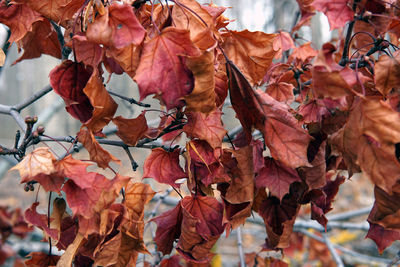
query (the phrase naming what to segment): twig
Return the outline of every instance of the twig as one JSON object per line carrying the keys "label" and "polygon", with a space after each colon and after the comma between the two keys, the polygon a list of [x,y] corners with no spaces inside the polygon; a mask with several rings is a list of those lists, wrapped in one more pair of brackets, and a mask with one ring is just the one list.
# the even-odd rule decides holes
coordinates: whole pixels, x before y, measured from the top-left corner
{"label": "twig", "polygon": [[[333,247],[343,252],[344,253],[349,255],[355,258],[359,259],[360,262],[371,264],[376,263],[383,263],[388,264],[392,261],[390,259],[382,258],[375,257],[359,253],[341,246],[336,244],[332,244]],[[320,237],[312,233],[311,233],[305,229],[298,229],[297,232],[299,232],[322,243],[325,243],[323,238]]]}
{"label": "twig", "polygon": [[328,234],[322,234],[324,241],[324,242],[328,248],[336,264],[336,266],[340,267],[344,267],[343,261],[342,260],[338,254],[333,246],[332,242],[329,239],[327,235]]}
{"label": "twig", "polygon": [[399,263],[400,261],[400,251],[398,251],[397,254],[393,259],[387,266],[390,267],[395,265]]}
{"label": "twig", "polygon": [[135,172],[136,171],[139,165],[137,163],[134,159],[130,151],[128,146],[123,146],[123,148],[127,154],[129,159],[131,163],[132,168]]}
{"label": "twig", "polygon": [[[352,34],[355,22],[355,19],[353,19],[350,23],[347,30],[345,42],[343,52],[342,57],[338,64],[344,67],[348,62],[349,49],[350,41]],[[361,0],[355,0],[352,7],[353,11],[355,11],[357,6],[357,3]]]}
{"label": "twig", "polygon": [[243,249],[242,238],[242,233],[240,225],[237,229],[237,243],[239,256],[240,262],[240,266],[242,267],[246,267],[245,258]]}
{"label": "twig", "polygon": [[151,107],[151,105],[149,104],[143,103],[136,100],[132,98],[127,97],[111,91],[109,89],[108,92],[111,95],[113,95],[127,101],[131,104],[135,104],[142,107]]}
{"label": "twig", "polygon": [[366,207],[356,210],[349,211],[341,213],[328,215],[327,218],[330,221],[341,221],[350,219],[356,217],[368,214],[371,210],[372,209],[372,205],[367,207]]}
{"label": "twig", "polygon": [[35,102],[48,93],[53,90],[51,86],[49,85],[47,85],[47,86],[37,92],[27,99],[13,106],[13,109],[19,112],[30,105]]}

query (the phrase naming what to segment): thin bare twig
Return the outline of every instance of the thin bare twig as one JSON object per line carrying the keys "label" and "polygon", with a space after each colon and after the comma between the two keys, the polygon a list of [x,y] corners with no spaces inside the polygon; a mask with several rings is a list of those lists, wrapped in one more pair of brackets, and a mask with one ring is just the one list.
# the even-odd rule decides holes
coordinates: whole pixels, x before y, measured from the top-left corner
{"label": "thin bare twig", "polygon": [[129,102],[131,104],[135,104],[142,107],[151,107],[151,105],[149,104],[143,103],[136,100],[132,98],[127,97],[119,94],[112,91],[108,90],[108,93],[111,95],[113,95],[124,100]]}
{"label": "thin bare twig", "polygon": [[240,262],[240,266],[242,267],[246,267],[245,258],[243,247],[242,240],[242,233],[240,225],[237,229],[237,243],[239,256]]}
{"label": "thin bare twig", "polygon": [[322,235],[325,243],[329,250],[332,255],[333,258],[335,262],[338,267],[344,267],[343,261],[342,260],[333,246],[332,242],[329,239],[328,235],[323,233]]}

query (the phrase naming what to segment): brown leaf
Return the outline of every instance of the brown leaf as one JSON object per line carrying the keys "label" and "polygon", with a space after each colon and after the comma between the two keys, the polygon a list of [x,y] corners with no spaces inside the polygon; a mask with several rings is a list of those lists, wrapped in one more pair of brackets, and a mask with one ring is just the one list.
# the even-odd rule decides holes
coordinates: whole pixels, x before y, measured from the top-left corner
{"label": "brown leaf", "polygon": [[245,30],[240,32],[234,31],[230,31],[223,35],[224,39],[223,47],[229,59],[233,61],[243,73],[253,86],[260,84],[264,76],[272,62],[276,52],[273,48],[273,43],[276,37],[276,34],[268,34],[261,32],[252,32]]}
{"label": "brown leaf", "polygon": [[218,31],[214,30],[214,22],[212,17],[197,1],[193,0],[179,0],[174,7],[171,15],[174,22],[174,26],[178,29],[185,30],[189,30],[190,34],[190,38],[195,45],[202,50],[206,50],[214,48],[217,44],[213,34],[218,35]]}
{"label": "brown leaf", "polygon": [[270,150],[271,156],[289,167],[295,168],[301,166],[310,166],[307,157],[307,148],[309,143],[312,139],[302,127],[300,123],[295,119],[289,111],[289,107],[282,103],[278,102],[267,94],[258,89],[256,92],[256,96],[264,114],[265,120],[263,123],[258,121],[258,127],[263,134],[266,144]]}
{"label": "brown leaf", "polygon": [[168,184],[176,188],[179,188],[179,185],[174,182],[179,179],[188,177],[187,176],[180,166],[179,163],[179,150],[175,150],[172,152],[168,152],[161,148],[155,148],[150,155],[146,158],[143,169],[144,171],[143,178],[153,178],[159,182]]}
{"label": "brown leaf", "polygon": [[306,62],[307,59],[315,57],[317,55],[317,51],[313,48],[311,46],[311,42],[307,42],[307,43],[293,49],[293,51],[290,55],[288,60],[289,62],[292,61],[297,60],[301,62]]}
{"label": "brown leaf", "polygon": [[140,139],[144,137],[144,136],[148,130],[148,127],[144,111],[137,118],[131,119],[127,119],[120,116],[113,118],[113,122],[117,127],[117,134],[126,145],[135,146]]}
{"label": "brown leaf", "polygon": [[169,109],[184,106],[183,98],[192,92],[194,85],[193,76],[191,72],[185,65],[181,56],[190,56],[195,57],[200,55],[199,49],[194,45],[190,39],[188,30],[180,30],[172,27],[168,27],[163,30],[161,34],[157,36],[145,43],[138,68],[134,80],[138,83],[141,99],[142,101],[147,95],[154,94],[161,97],[163,103]]}
{"label": "brown leaf", "polygon": [[21,3],[8,3],[3,0],[0,4],[0,22],[8,26],[11,31],[11,35],[8,41],[12,44],[14,42],[21,40],[28,32],[32,31],[32,26],[34,22],[43,20],[43,17],[37,12],[31,9],[28,5]]}
{"label": "brown leaf", "polygon": [[78,141],[87,149],[90,155],[90,159],[98,164],[98,166],[104,169],[108,167],[110,162],[113,161],[119,164],[120,164],[120,160],[119,159],[115,157],[106,150],[102,148],[95,138],[92,132],[85,127],[82,127],[80,131],[77,134]]}
{"label": "brown leaf", "polygon": [[59,267],[72,266],[72,263],[77,252],[80,247],[82,242],[84,241],[84,236],[78,233],[75,239],[72,244],[69,245],[66,250],[57,263],[57,265],[55,266]]}
{"label": "brown leaf", "polygon": [[30,208],[25,211],[24,215],[26,222],[37,227],[41,229],[49,236],[57,240],[58,238],[58,230],[54,229],[50,229],[48,225],[48,219],[47,215],[37,213],[36,209],[40,202],[36,202],[32,204]]}
{"label": "brown leaf", "polygon": [[213,110],[216,106],[215,101],[216,97],[216,93],[214,89],[216,86],[216,82],[214,64],[214,53],[211,51],[205,52],[199,57],[189,57],[185,60],[188,67],[192,72],[194,77],[195,82],[193,91],[189,95],[185,96],[186,106],[186,111],[202,112],[207,114]]}
{"label": "brown leaf", "polygon": [[314,0],[313,4],[312,4],[315,9],[319,11],[324,13],[327,17],[330,25],[330,30],[332,30],[344,27],[346,23],[354,19],[354,14],[353,10],[349,6],[347,0],[336,0],[332,1],[320,0]]}
{"label": "brown leaf", "polygon": [[120,49],[117,49],[113,47],[108,49],[106,52],[106,55],[113,58],[129,76],[133,79],[136,73],[136,70],[139,64],[140,60],[139,61],[140,54],[142,50],[142,46],[139,46],[132,44],[129,45]]}
{"label": "brown leaf", "polygon": [[395,52],[394,51],[393,58],[386,55],[380,56],[378,62],[376,62],[374,66],[374,70],[375,76],[374,75],[375,83],[375,88],[384,96],[388,95],[393,88],[398,88],[400,81],[400,70],[399,57],[399,53]]}
{"label": "brown leaf", "polygon": [[87,128],[96,133],[101,131],[112,119],[116,111],[118,106],[113,99],[109,94],[104,86],[100,77],[100,75],[96,69],[87,83],[83,91],[87,96],[89,98],[90,102],[94,109],[91,118],[83,124],[87,127]]}
{"label": "brown leaf", "polygon": [[19,2],[23,2],[28,4],[31,8],[38,12],[47,18],[57,23],[67,20],[72,18],[75,13],[81,8],[84,3],[84,0],[52,0],[46,1],[24,0],[18,0]]}
{"label": "brown leaf", "polygon": [[23,55],[16,60],[13,64],[15,64],[23,60],[28,59],[38,58],[43,54],[45,54],[61,59],[61,48],[60,44],[58,40],[57,34],[53,28],[48,20],[34,22],[32,26],[32,30],[27,33],[21,40],[17,42],[19,50],[22,48],[24,49]]}
{"label": "brown leaf", "polygon": [[232,152],[234,157],[237,162],[233,168],[229,170],[230,175],[232,180],[225,196],[226,200],[233,204],[238,204],[246,202],[252,202],[254,195],[254,178],[253,155],[253,148],[250,146],[246,146],[233,151]]}
{"label": "brown leaf", "polygon": [[60,256],[56,255],[48,255],[47,253],[41,252],[32,252],[25,257],[32,257],[29,259],[24,261],[24,265],[22,266],[31,267],[41,267],[56,266],[56,265],[60,258]]}

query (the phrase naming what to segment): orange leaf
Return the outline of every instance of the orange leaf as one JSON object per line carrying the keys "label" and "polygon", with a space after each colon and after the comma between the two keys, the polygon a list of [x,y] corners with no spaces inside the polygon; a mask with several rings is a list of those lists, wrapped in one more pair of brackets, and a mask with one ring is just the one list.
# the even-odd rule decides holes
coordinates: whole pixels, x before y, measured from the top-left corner
{"label": "orange leaf", "polygon": [[95,138],[92,132],[85,127],[82,127],[80,131],[77,134],[78,141],[81,142],[84,147],[88,150],[90,157],[90,159],[98,164],[98,166],[104,169],[108,167],[110,162],[113,161],[119,164],[120,164],[120,160],[119,159],[115,157],[106,150],[102,148]]}
{"label": "orange leaf", "polygon": [[54,165],[55,158],[48,147],[39,147],[32,152],[26,155],[24,159],[12,168],[9,170],[18,170],[20,174],[21,178],[21,183],[25,183],[32,179],[36,176],[40,174],[48,175],[52,174],[55,170]]}
{"label": "orange leaf", "polygon": [[250,81],[251,85],[259,85],[271,64],[276,52],[273,47],[273,44],[277,34],[268,34],[261,32],[252,32],[245,30],[240,32],[234,31],[230,31],[223,35],[224,39],[223,47],[229,59],[233,61],[246,77]]}
{"label": "orange leaf", "polygon": [[131,119],[126,119],[120,116],[113,118],[113,122],[117,127],[117,134],[121,139],[125,143],[132,146],[135,146],[139,140],[143,137],[148,130],[148,127],[144,111],[137,118]]}
{"label": "orange leaf", "polygon": [[89,99],[91,104],[94,109],[91,118],[83,124],[87,127],[87,128],[96,133],[101,131],[112,119],[116,111],[118,106],[113,99],[109,94],[104,86],[97,69],[93,73],[83,90],[83,91]]}

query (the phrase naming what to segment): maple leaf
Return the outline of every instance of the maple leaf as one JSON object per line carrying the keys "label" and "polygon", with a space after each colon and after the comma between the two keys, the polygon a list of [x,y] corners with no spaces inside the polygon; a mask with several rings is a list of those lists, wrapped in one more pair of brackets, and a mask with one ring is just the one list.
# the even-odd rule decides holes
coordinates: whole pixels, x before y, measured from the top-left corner
{"label": "maple leaf", "polygon": [[327,17],[329,22],[331,31],[335,29],[344,27],[348,21],[353,20],[354,16],[354,12],[348,5],[349,0],[315,0],[312,4],[315,9],[319,11],[324,13]]}
{"label": "maple leaf", "polygon": [[216,109],[207,115],[199,112],[187,112],[186,114],[188,121],[183,128],[183,130],[187,135],[191,137],[195,137],[208,142],[213,149],[217,148],[222,146],[222,140],[227,132],[223,127],[221,119],[222,113],[219,109]]}
{"label": "maple leaf", "polygon": [[214,89],[216,86],[216,81],[214,63],[214,53],[210,51],[211,52],[204,52],[201,56],[193,58],[189,56],[186,60],[187,67],[192,71],[195,80],[194,87],[193,91],[189,95],[185,96],[186,107],[186,111],[191,111],[207,113],[207,114],[215,108],[216,104],[215,100],[216,98],[216,93]]}
{"label": "maple leaf", "polygon": [[400,82],[399,78],[400,74],[400,65],[398,61],[399,53],[395,52],[394,51],[393,58],[386,55],[382,55],[374,66],[374,73],[375,73],[374,77],[376,86],[375,86],[378,91],[384,96],[388,95],[393,88],[397,88]]}
{"label": "maple leaf", "polygon": [[61,59],[61,48],[60,44],[58,40],[57,34],[53,28],[48,20],[34,22],[32,26],[32,30],[27,33],[21,40],[17,42],[19,50],[22,48],[25,50],[22,56],[16,60],[13,64],[15,64],[23,60],[28,59],[39,58],[42,54],[46,54]]}
{"label": "maple leaf", "polygon": [[302,116],[305,123],[314,123],[314,122],[318,123],[322,122],[322,120],[325,116],[330,114],[329,110],[326,107],[322,101],[318,99],[314,99],[306,103],[302,103],[300,107],[299,108],[298,113]]}
{"label": "maple leaf", "polygon": [[182,219],[181,234],[178,243],[177,251],[187,260],[202,263],[210,260],[210,250],[224,230],[224,225],[222,225],[222,216],[223,206],[214,197],[208,197],[196,196],[194,197],[186,197],[181,200],[182,212]]}
{"label": "maple leaf", "polygon": [[395,146],[381,145],[377,144],[376,140],[369,136],[361,136],[358,146],[359,146],[357,161],[361,169],[366,176],[369,177],[374,184],[382,188],[387,192],[392,192],[392,188],[396,183],[400,176],[400,164],[395,154]]}
{"label": "maple leaf", "polygon": [[113,122],[117,127],[117,135],[128,145],[135,146],[140,139],[144,137],[145,133],[149,130],[144,111],[137,118],[131,119],[126,119],[120,116],[113,118]]}
{"label": "maple leaf", "polygon": [[94,22],[89,24],[86,33],[87,39],[92,42],[120,49],[131,44],[138,45],[143,41],[146,32],[145,30],[136,17],[131,6],[126,4],[113,3],[105,9],[105,14],[97,18]]}
{"label": "maple leaf", "polygon": [[47,215],[37,213],[36,209],[39,204],[39,202],[34,202],[31,206],[31,207],[26,210],[24,214],[25,219],[28,223],[37,227],[43,230],[46,234],[52,238],[57,240],[58,236],[58,230],[54,229],[50,229],[48,225],[48,219]]}
{"label": "maple leaf", "polygon": [[105,88],[102,82],[100,75],[96,69],[92,74],[85,87],[83,90],[84,94],[89,98],[90,102],[94,109],[91,118],[83,124],[87,127],[87,128],[96,133],[99,132],[110,122],[116,111],[118,106],[113,99],[109,94]]}
{"label": "maple leaf", "polygon": [[271,64],[276,52],[273,47],[273,44],[277,34],[268,34],[261,32],[252,32],[245,30],[240,32],[230,31],[223,35],[224,40],[223,47],[229,59],[233,61],[235,64],[243,73],[253,86],[260,84],[261,81]]}
{"label": "maple leaf", "polygon": [[318,53],[317,52],[314,48],[311,47],[311,42],[307,42],[300,46],[293,49],[293,51],[290,55],[288,59],[289,62],[296,60],[300,61],[301,62],[305,62],[308,60],[307,59],[315,57]]}
{"label": "maple leaf", "polygon": [[255,179],[255,183],[258,188],[262,187],[266,187],[270,190],[271,194],[277,197],[281,200],[285,194],[289,193],[290,184],[297,181],[302,181],[295,170],[287,167],[276,161],[273,158],[267,157],[263,160],[265,160],[265,165],[259,172]]}
{"label": "maple leaf", "polygon": [[200,56],[200,51],[192,42],[189,36],[189,32],[185,30],[180,30],[172,27],[168,27],[163,30],[161,34],[157,36],[145,43],[138,68],[134,80],[138,83],[141,101],[147,96],[151,94],[156,94],[161,97],[163,103],[169,109],[176,107],[183,107],[183,97],[191,93],[194,86],[193,75],[183,62],[181,56],[191,56],[193,57]]}
{"label": "maple leaf", "polygon": [[[326,141],[321,141],[317,138],[311,142],[308,151],[308,157],[312,166],[310,167],[303,167],[298,170],[301,178],[306,182],[310,189],[316,189],[321,187],[326,184],[326,162],[325,158],[326,152]],[[313,148],[314,152],[313,158],[310,157],[310,152]]]}
{"label": "maple leaf", "polygon": [[66,250],[57,263],[56,267],[71,266],[74,258],[78,251],[84,239],[83,235],[82,235],[78,233],[75,238],[73,242],[68,246]]}
{"label": "maple leaf", "polygon": [[34,22],[43,20],[43,17],[38,13],[30,8],[28,5],[24,4],[15,3],[9,4],[4,1],[0,2],[0,22],[8,26],[11,31],[11,35],[8,41],[12,44],[14,42],[20,41],[28,32],[32,31],[32,29]]}
{"label": "maple leaf", "polygon": [[[391,194],[389,194],[382,188],[375,186],[374,191],[375,198],[375,202],[373,207],[368,218],[368,221],[382,226],[386,229],[396,230],[400,230],[400,204],[399,206],[400,192],[397,190],[392,190],[395,191]],[[399,187],[399,182],[393,187]]]}
{"label": "maple leaf", "polygon": [[55,169],[57,174],[63,177],[65,177],[73,180],[79,187],[83,189],[91,187],[93,182],[92,176],[96,173],[91,173],[89,174],[86,170],[87,167],[91,165],[91,163],[86,162],[79,160],[73,158],[72,155],[69,155],[60,160],[55,162]]}
{"label": "maple leaf", "polygon": [[138,240],[143,240],[144,223],[143,221],[145,205],[152,199],[155,193],[149,185],[141,183],[129,183],[126,189],[126,202],[125,206],[127,209],[129,217],[132,220],[124,226],[126,234]]}
{"label": "maple leaf", "polygon": [[120,160],[115,157],[106,150],[102,148],[95,138],[92,132],[85,127],[81,127],[80,131],[77,134],[78,141],[87,149],[90,155],[90,159],[98,164],[98,166],[104,169],[108,167],[110,162],[113,161],[119,164],[120,164]]}
{"label": "maple leaf", "polygon": [[161,148],[157,148],[152,150],[151,154],[146,158],[143,169],[143,178],[153,178],[159,182],[168,184],[176,188],[179,188],[179,185],[174,182],[177,180],[183,178],[187,178],[187,176],[179,164],[179,149],[172,152],[168,152]]}
{"label": "maple leaf", "polygon": [[215,98],[216,106],[219,107],[224,103],[226,98],[228,94],[228,79],[225,70],[222,70],[218,69],[215,74],[215,79],[214,77],[215,83],[215,88],[214,88],[216,96]]}
{"label": "maple leaf", "polygon": [[18,170],[21,177],[21,183],[25,183],[34,179],[38,175],[42,174],[45,175],[49,175],[53,173],[55,169],[54,166],[55,157],[54,156],[48,147],[39,147],[27,155],[26,155],[24,159],[12,168],[9,170]]}
{"label": "maple leaf", "polygon": [[60,258],[60,256],[56,255],[50,255],[46,253],[42,252],[31,252],[25,257],[29,257],[31,258],[24,261],[24,266],[31,267],[37,267],[54,266],[56,265]]}
{"label": "maple leaf", "polygon": [[136,73],[136,70],[139,64],[140,60],[139,61],[141,50],[142,52],[142,46],[139,46],[132,44],[129,45],[120,49],[113,48],[113,47],[106,50],[106,55],[111,58],[113,58],[128,75],[133,79]]}
{"label": "maple leaf", "polygon": [[232,105],[246,133],[248,143],[251,139],[251,132],[253,127],[257,128],[263,133],[266,144],[270,150],[273,157],[289,167],[309,166],[306,154],[308,144],[311,138],[289,111],[290,108],[286,105],[277,101],[267,94],[259,90],[253,91],[248,82],[236,67],[231,62],[227,62],[227,72],[230,79],[229,86]]}
{"label": "maple leaf", "polygon": [[307,25],[309,24],[311,19],[315,14],[315,9],[312,5],[312,4],[314,0],[296,0],[299,6],[299,7],[301,14],[301,18],[299,22],[293,27],[292,32],[294,32],[301,28],[303,25]]}
{"label": "maple leaf", "polygon": [[232,162],[228,162],[227,160],[223,161],[225,168],[229,166],[228,164],[232,164],[230,170],[229,168],[229,173],[231,177],[231,182],[229,187],[225,195],[226,200],[233,204],[238,204],[246,202],[252,202],[254,195],[254,180],[253,153],[253,148],[250,146],[246,146],[233,151],[232,152],[234,159],[227,159]]}
{"label": "maple leaf", "polygon": [[74,53],[77,62],[81,62],[86,65],[95,68],[99,65],[103,58],[104,53],[104,49],[98,44],[88,41],[86,36],[79,34],[75,34],[72,39],[71,44],[67,44],[74,49]]}
{"label": "maple leaf", "polygon": [[292,84],[283,82],[276,82],[278,83],[273,83],[268,85],[267,89],[267,93],[272,97],[278,101],[281,102],[288,104],[289,104],[293,103],[294,97],[293,91],[295,88]]}
{"label": "maple leaf", "polygon": [[391,245],[394,241],[400,240],[400,231],[396,230],[392,230],[386,229],[380,225],[369,222],[370,227],[367,234],[365,238],[369,238],[373,240],[377,246],[379,251],[382,255],[384,249]]}
{"label": "maple leaf", "polygon": [[84,3],[84,0],[52,0],[46,1],[24,0],[16,0],[19,2],[25,3],[31,7],[34,10],[38,12],[47,18],[57,23],[61,22],[72,18],[75,13],[81,8]]}
{"label": "maple leaf", "polygon": [[282,53],[288,50],[295,48],[295,45],[293,40],[290,34],[286,32],[282,31],[279,31],[279,32],[273,43],[273,49],[278,52],[275,56],[276,59],[278,59],[282,57]]}
{"label": "maple leaf", "polygon": [[172,11],[171,18],[174,22],[174,26],[178,29],[185,30],[189,30],[190,34],[190,38],[195,45],[202,50],[208,50],[213,48],[217,46],[217,41],[215,40],[214,35],[218,36],[220,34],[214,28],[214,21],[212,17],[197,1],[193,0],[178,0]]}
{"label": "maple leaf", "polygon": [[165,255],[170,254],[173,248],[173,244],[176,239],[178,239],[181,234],[182,210],[180,202],[179,202],[176,207],[163,213],[156,217],[150,220],[156,222],[157,226],[156,234],[154,240],[157,245],[157,250],[162,252]]}
{"label": "maple leaf", "polygon": [[50,84],[56,93],[61,96],[66,104],[66,109],[74,118],[78,119],[83,123],[87,121],[92,117],[94,108],[91,104],[89,99],[83,91],[92,74],[92,72],[87,69],[81,64],[66,60],[51,71],[49,75],[50,79]]}

